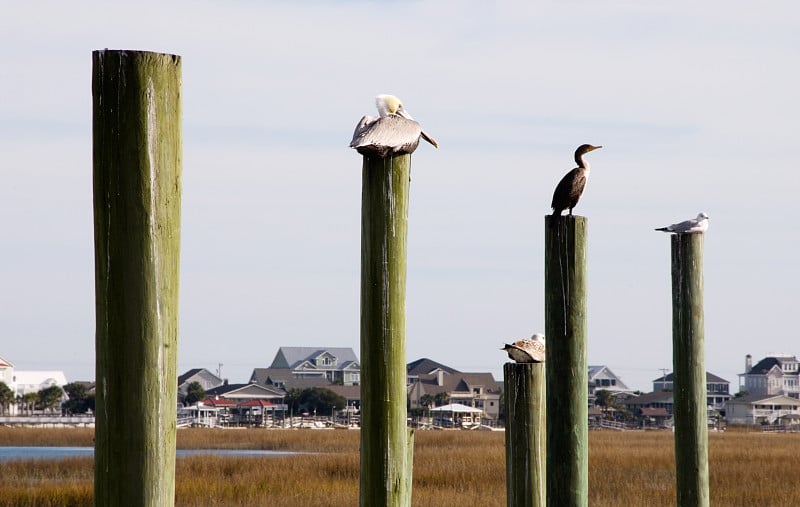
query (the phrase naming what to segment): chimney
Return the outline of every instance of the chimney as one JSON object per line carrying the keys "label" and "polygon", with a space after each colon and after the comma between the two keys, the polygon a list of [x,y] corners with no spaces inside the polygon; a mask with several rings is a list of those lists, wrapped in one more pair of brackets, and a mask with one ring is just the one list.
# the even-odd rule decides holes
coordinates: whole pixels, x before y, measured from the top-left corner
{"label": "chimney", "polygon": [[750,372],[752,368],[752,356],[748,353],[745,358],[745,373],[750,373]]}
{"label": "chimney", "polygon": [[444,371],[440,369],[440,370],[437,371],[437,385],[439,386],[443,386],[444,382]]}

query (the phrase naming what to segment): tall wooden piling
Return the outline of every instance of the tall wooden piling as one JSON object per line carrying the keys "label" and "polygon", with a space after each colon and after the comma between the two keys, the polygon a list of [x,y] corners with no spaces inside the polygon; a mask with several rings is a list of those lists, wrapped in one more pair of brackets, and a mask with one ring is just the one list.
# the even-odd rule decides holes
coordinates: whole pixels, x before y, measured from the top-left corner
{"label": "tall wooden piling", "polygon": [[546,466],[545,363],[529,363],[525,364],[508,363],[504,364],[504,400],[505,426],[507,507],[546,507]]}
{"label": "tall wooden piling", "polygon": [[703,269],[703,233],[675,234],[671,236],[671,256],[673,315],[674,415],[677,505],[684,507],[708,506],[710,502],[709,491],[707,415],[707,392],[704,354]]}
{"label": "tall wooden piling", "polygon": [[102,50],[93,52],[93,171],[96,317],[96,381],[95,480],[94,501],[96,506],[174,506],[175,445],[177,389],[176,385],[181,177],[181,57],[147,52]]}
{"label": "tall wooden piling", "polygon": [[411,506],[413,433],[407,427],[405,310],[407,230],[410,169],[410,154],[384,158],[364,156],[362,171],[361,300],[361,440],[360,505],[366,507]]}
{"label": "tall wooden piling", "polygon": [[547,481],[547,505],[557,507],[588,506],[588,381],[587,358],[587,279],[586,254],[587,218],[579,216],[555,217],[548,215],[545,219],[545,333],[547,337],[546,355]]}

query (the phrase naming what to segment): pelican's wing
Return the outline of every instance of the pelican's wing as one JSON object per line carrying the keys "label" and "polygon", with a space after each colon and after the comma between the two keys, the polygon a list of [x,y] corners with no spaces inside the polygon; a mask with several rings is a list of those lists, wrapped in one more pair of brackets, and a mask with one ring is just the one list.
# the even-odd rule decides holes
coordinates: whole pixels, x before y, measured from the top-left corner
{"label": "pelican's wing", "polygon": [[365,122],[366,116],[357,127],[352,140],[350,146],[357,149],[361,154],[376,154],[380,156],[385,156],[390,153],[412,153],[418,145],[422,130],[417,122],[397,115],[390,115]]}
{"label": "pelican's wing", "polygon": [[372,124],[378,120],[378,117],[372,116],[364,116],[359,122],[356,127],[350,144],[350,148],[356,148],[359,144],[360,140],[364,135],[366,131]]}

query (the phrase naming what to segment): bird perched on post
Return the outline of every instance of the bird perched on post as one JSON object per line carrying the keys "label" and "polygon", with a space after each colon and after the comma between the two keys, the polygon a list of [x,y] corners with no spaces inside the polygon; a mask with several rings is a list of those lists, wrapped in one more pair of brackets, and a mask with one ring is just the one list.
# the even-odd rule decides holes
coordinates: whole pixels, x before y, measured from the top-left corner
{"label": "bird perched on post", "polygon": [[664,227],[654,229],[660,231],[680,234],[685,233],[704,233],[708,228],[708,224],[709,216],[704,212],[700,212],[695,219],[691,219]]}
{"label": "bird perched on post", "polygon": [[560,216],[563,210],[568,209],[571,216],[572,210],[577,204],[584,191],[585,187],[590,171],[589,164],[583,160],[583,156],[587,153],[603,147],[584,144],[577,148],[574,157],[578,166],[567,173],[560,181],[556,187],[553,197],[551,206],[553,210],[553,216]]}
{"label": "bird perched on post", "polygon": [[374,156],[382,158],[391,155],[413,153],[417,147],[421,137],[438,149],[438,144],[432,137],[427,134],[405,109],[400,99],[392,95],[377,95],[376,100],[376,106],[379,113],[379,117],[369,116],[364,116],[357,125],[349,147],[356,149],[361,155]]}
{"label": "bird perched on post", "polygon": [[509,358],[513,360],[517,363],[539,363],[545,361],[545,335],[536,332],[531,338],[525,338],[518,340],[511,344],[505,344],[501,350],[505,350],[508,354]]}

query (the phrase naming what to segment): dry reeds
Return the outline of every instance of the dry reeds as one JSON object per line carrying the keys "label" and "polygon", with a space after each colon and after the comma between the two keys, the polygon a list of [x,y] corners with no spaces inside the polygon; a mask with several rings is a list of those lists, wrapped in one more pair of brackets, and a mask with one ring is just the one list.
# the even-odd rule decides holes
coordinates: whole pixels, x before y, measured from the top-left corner
{"label": "dry reeds", "polygon": [[[178,441],[181,448],[229,448],[301,451],[309,454],[274,457],[191,455],[177,460],[176,506],[264,505],[301,507],[320,506],[350,506],[358,504],[359,472],[359,435],[358,431],[254,430],[180,430]],[[490,432],[436,431],[415,433],[413,506],[458,505],[505,506],[504,434]],[[800,434],[725,433],[709,435],[711,500],[713,505],[795,505],[800,495],[800,475],[795,464]],[[668,432],[596,432],[589,434],[589,503],[593,506],[645,505],[652,507],[675,505],[673,434]],[[4,461],[0,475],[0,506],[92,505],[92,460],[88,458],[53,460]],[[54,441],[72,445],[91,445],[91,436],[77,430],[12,430],[13,440],[6,429],[0,428],[0,445],[54,445]]]}

